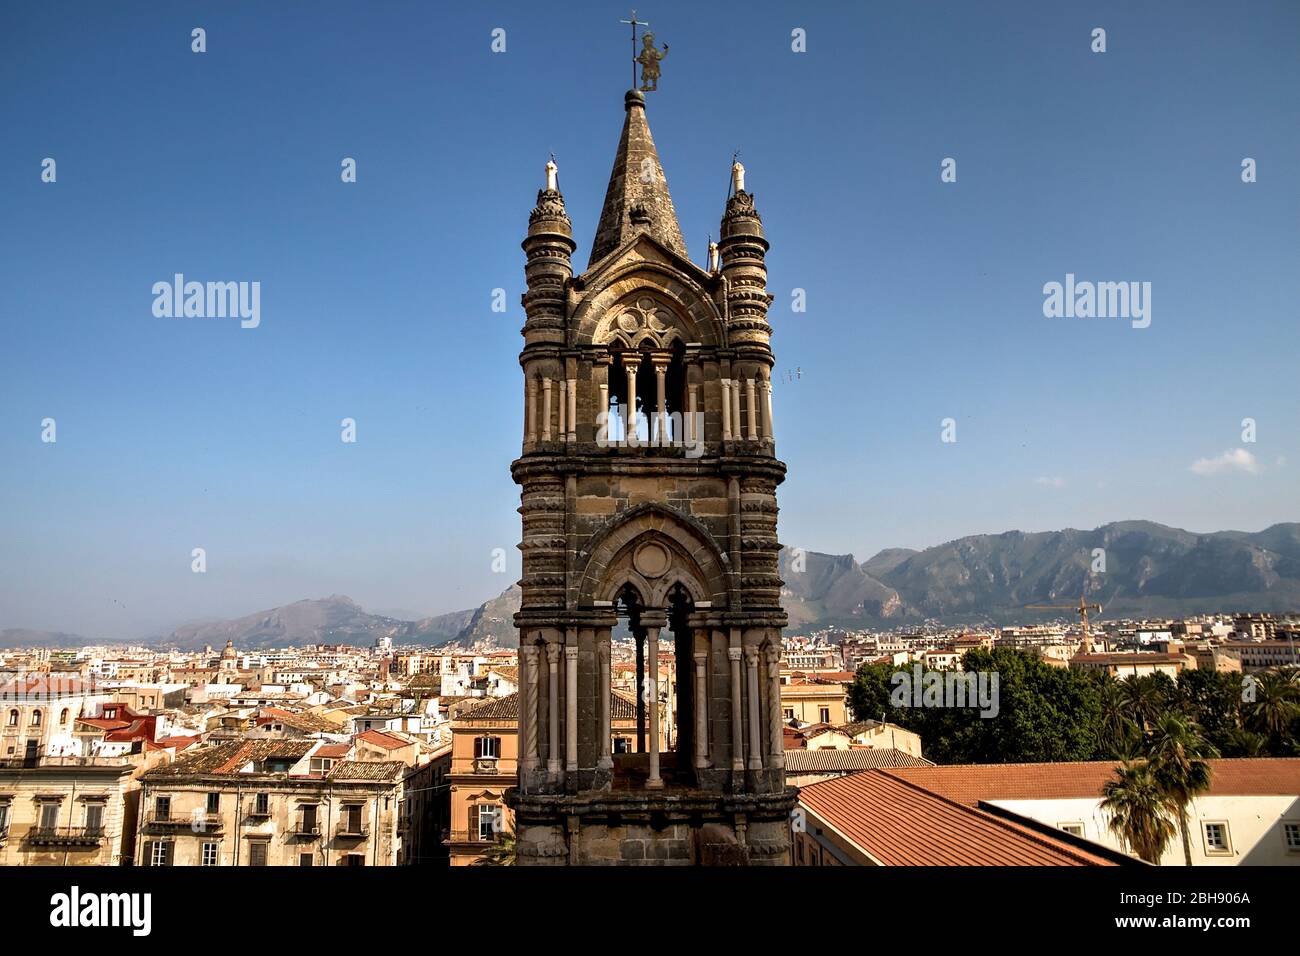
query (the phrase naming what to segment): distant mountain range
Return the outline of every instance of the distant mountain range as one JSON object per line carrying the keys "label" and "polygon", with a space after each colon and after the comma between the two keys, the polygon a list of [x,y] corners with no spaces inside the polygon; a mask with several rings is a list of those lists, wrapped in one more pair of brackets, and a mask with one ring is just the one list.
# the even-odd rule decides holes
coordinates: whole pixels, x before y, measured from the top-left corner
{"label": "distant mountain range", "polygon": [[[956,624],[977,621],[1008,623],[1065,615],[1024,610],[1024,605],[1074,603],[1082,596],[1103,606],[1105,616],[1172,616],[1231,610],[1283,611],[1300,609],[1300,523],[1277,524],[1258,533],[1226,532],[1196,534],[1150,522],[1132,521],[1107,524],[1092,531],[1020,532],[965,537],[922,551],[889,549],[858,565],[851,557],[807,553],[802,573],[792,568],[796,555],[788,548],[782,553],[783,600],[794,629],[833,624],[888,627],[929,618]],[[1092,573],[1096,548],[1104,552],[1104,573]]]}
{"label": "distant mountain range", "polygon": [[[1300,609],[1300,523],[1277,524],[1257,533],[1229,531],[1197,534],[1141,520],[1108,524],[1091,531],[1019,532],[965,537],[920,551],[890,548],[859,564],[852,556],[783,550],[779,564],[786,585],[782,597],[793,632],[834,625],[858,628],[887,628],[933,619],[949,623],[1006,623],[1067,616],[1067,612],[1027,612],[1026,604],[1068,604],[1084,596],[1104,607],[1103,617],[1173,616],[1232,610],[1284,611]],[[306,600],[232,620],[185,625],[150,643],[189,649],[224,646],[228,639],[243,650],[317,643],[347,643],[364,647],[387,636],[396,644],[440,645],[450,643],[513,646],[517,639],[511,620],[520,603],[520,589],[516,584],[477,608],[411,621],[369,613],[345,596]],[[0,631],[0,646],[73,647],[97,642],[78,635],[10,628]],[[1094,550],[1104,550],[1105,572],[1093,573]]]}

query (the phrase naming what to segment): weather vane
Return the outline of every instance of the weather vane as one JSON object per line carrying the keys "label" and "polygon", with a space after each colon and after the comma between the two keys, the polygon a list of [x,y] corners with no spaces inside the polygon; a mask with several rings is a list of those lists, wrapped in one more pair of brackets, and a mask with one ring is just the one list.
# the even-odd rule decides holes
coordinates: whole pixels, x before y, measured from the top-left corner
{"label": "weather vane", "polygon": [[642,72],[640,90],[644,92],[657,91],[657,82],[660,75],[660,61],[668,54],[669,46],[665,43],[661,52],[654,45],[654,34],[647,30],[642,37],[643,44],[639,56],[637,52],[637,26],[650,27],[650,23],[636,20],[636,10],[631,10],[631,19],[619,21],[632,27],[632,70],[633,88],[636,89],[636,65],[641,64]]}

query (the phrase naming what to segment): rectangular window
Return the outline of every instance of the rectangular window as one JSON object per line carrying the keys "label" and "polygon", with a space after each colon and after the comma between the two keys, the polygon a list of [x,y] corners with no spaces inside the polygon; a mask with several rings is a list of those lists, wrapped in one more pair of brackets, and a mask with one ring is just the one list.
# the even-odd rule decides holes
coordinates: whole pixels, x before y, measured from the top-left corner
{"label": "rectangular window", "polygon": [[1082,838],[1084,835],[1084,829],[1082,823],[1064,823],[1060,825],[1060,829],[1065,832],[1074,836]]}
{"label": "rectangular window", "polygon": [[1209,854],[1220,854],[1230,852],[1227,823],[1204,823],[1204,831],[1206,851]]}
{"label": "rectangular window", "polygon": [[40,819],[40,829],[45,830],[52,830],[57,829],[60,804],[55,802],[46,802],[41,804]]}
{"label": "rectangular window", "polygon": [[346,857],[346,866],[365,866],[365,859],[363,855],[359,854],[348,854]]}
{"label": "rectangular window", "polygon": [[171,801],[169,796],[158,796],[155,801],[155,818],[161,821],[166,821],[170,819]]}
{"label": "rectangular window", "polygon": [[256,793],[254,800],[254,813],[261,815],[267,815],[269,812],[269,794],[265,793]]}
{"label": "rectangular window", "polygon": [[299,859],[299,865],[302,867],[310,867],[314,865],[314,856],[310,853],[301,853]]}
{"label": "rectangular window", "polygon": [[350,805],[345,808],[345,816],[346,832],[351,833],[360,833],[362,826],[362,815],[363,807],[360,805]]}
{"label": "rectangular window", "polygon": [[172,843],[169,841],[156,841],[150,845],[150,854],[149,858],[151,866],[172,866]]}
{"label": "rectangular window", "polygon": [[267,867],[268,849],[269,844],[264,841],[253,841],[249,843],[249,865],[256,867]]}
{"label": "rectangular window", "polygon": [[300,822],[301,832],[309,833],[315,830],[317,823],[317,806],[313,804],[306,804],[301,807],[301,818]]}
{"label": "rectangular window", "polygon": [[214,842],[206,842],[202,844],[201,866],[218,866],[218,852],[219,844]]}
{"label": "rectangular window", "polygon": [[819,710],[819,721],[822,723],[829,723],[830,719],[830,707],[821,707]]}
{"label": "rectangular window", "polygon": [[[1300,851],[1300,822],[1284,822],[1283,826],[1285,842],[1288,850],[1293,851]],[[0,808],[0,820],[2,820],[3,808]],[[3,824],[0,824],[0,830],[3,830]]]}
{"label": "rectangular window", "polygon": [[210,814],[215,814],[219,812],[220,808],[220,793],[213,792],[207,794],[206,803],[206,811]]}
{"label": "rectangular window", "polygon": [[475,739],[475,758],[490,758],[495,759],[499,757],[500,749],[500,737],[481,737]]}
{"label": "rectangular window", "polygon": [[101,832],[103,828],[104,812],[104,804],[96,802],[86,803],[85,810],[85,827],[88,833],[97,833]]}
{"label": "rectangular window", "polygon": [[499,808],[492,804],[480,804],[477,809],[478,823],[478,836],[480,841],[494,841],[496,834],[497,822],[499,818]]}

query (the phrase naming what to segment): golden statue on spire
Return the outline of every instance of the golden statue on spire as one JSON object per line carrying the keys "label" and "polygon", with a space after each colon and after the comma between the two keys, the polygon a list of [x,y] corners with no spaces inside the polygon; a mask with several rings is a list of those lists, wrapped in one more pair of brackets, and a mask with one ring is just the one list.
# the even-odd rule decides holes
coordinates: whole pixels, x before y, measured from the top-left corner
{"label": "golden statue on spire", "polygon": [[643,47],[639,56],[637,54],[637,27],[650,27],[649,22],[637,20],[636,10],[632,10],[630,19],[619,22],[631,25],[632,53],[632,73],[633,89],[636,89],[636,64],[640,64],[642,68],[642,82],[640,90],[644,92],[656,91],[660,70],[659,63],[668,54],[669,46],[665,43],[661,52],[654,47],[654,34],[647,30],[642,37]]}
{"label": "golden statue on spire", "polygon": [[648,31],[642,35],[643,48],[636,60],[642,67],[642,81],[641,90],[647,92],[657,90],[657,82],[660,75],[660,61],[668,54],[669,48],[665,42],[662,53],[654,47],[654,34]]}

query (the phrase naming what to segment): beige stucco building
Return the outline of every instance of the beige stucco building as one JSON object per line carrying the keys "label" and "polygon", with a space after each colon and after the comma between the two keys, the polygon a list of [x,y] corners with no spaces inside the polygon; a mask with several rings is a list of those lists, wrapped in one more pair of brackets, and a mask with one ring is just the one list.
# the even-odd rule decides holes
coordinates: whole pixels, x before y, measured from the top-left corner
{"label": "beige stucco building", "polygon": [[420,840],[435,840],[439,834],[412,831],[413,812],[406,805],[412,791],[434,786],[435,760],[411,767],[399,760],[351,760],[317,754],[334,752],[319,740],[244,740],[208,748],[143,775],[136,862],[146,866],[397,866],[428,855]]}

